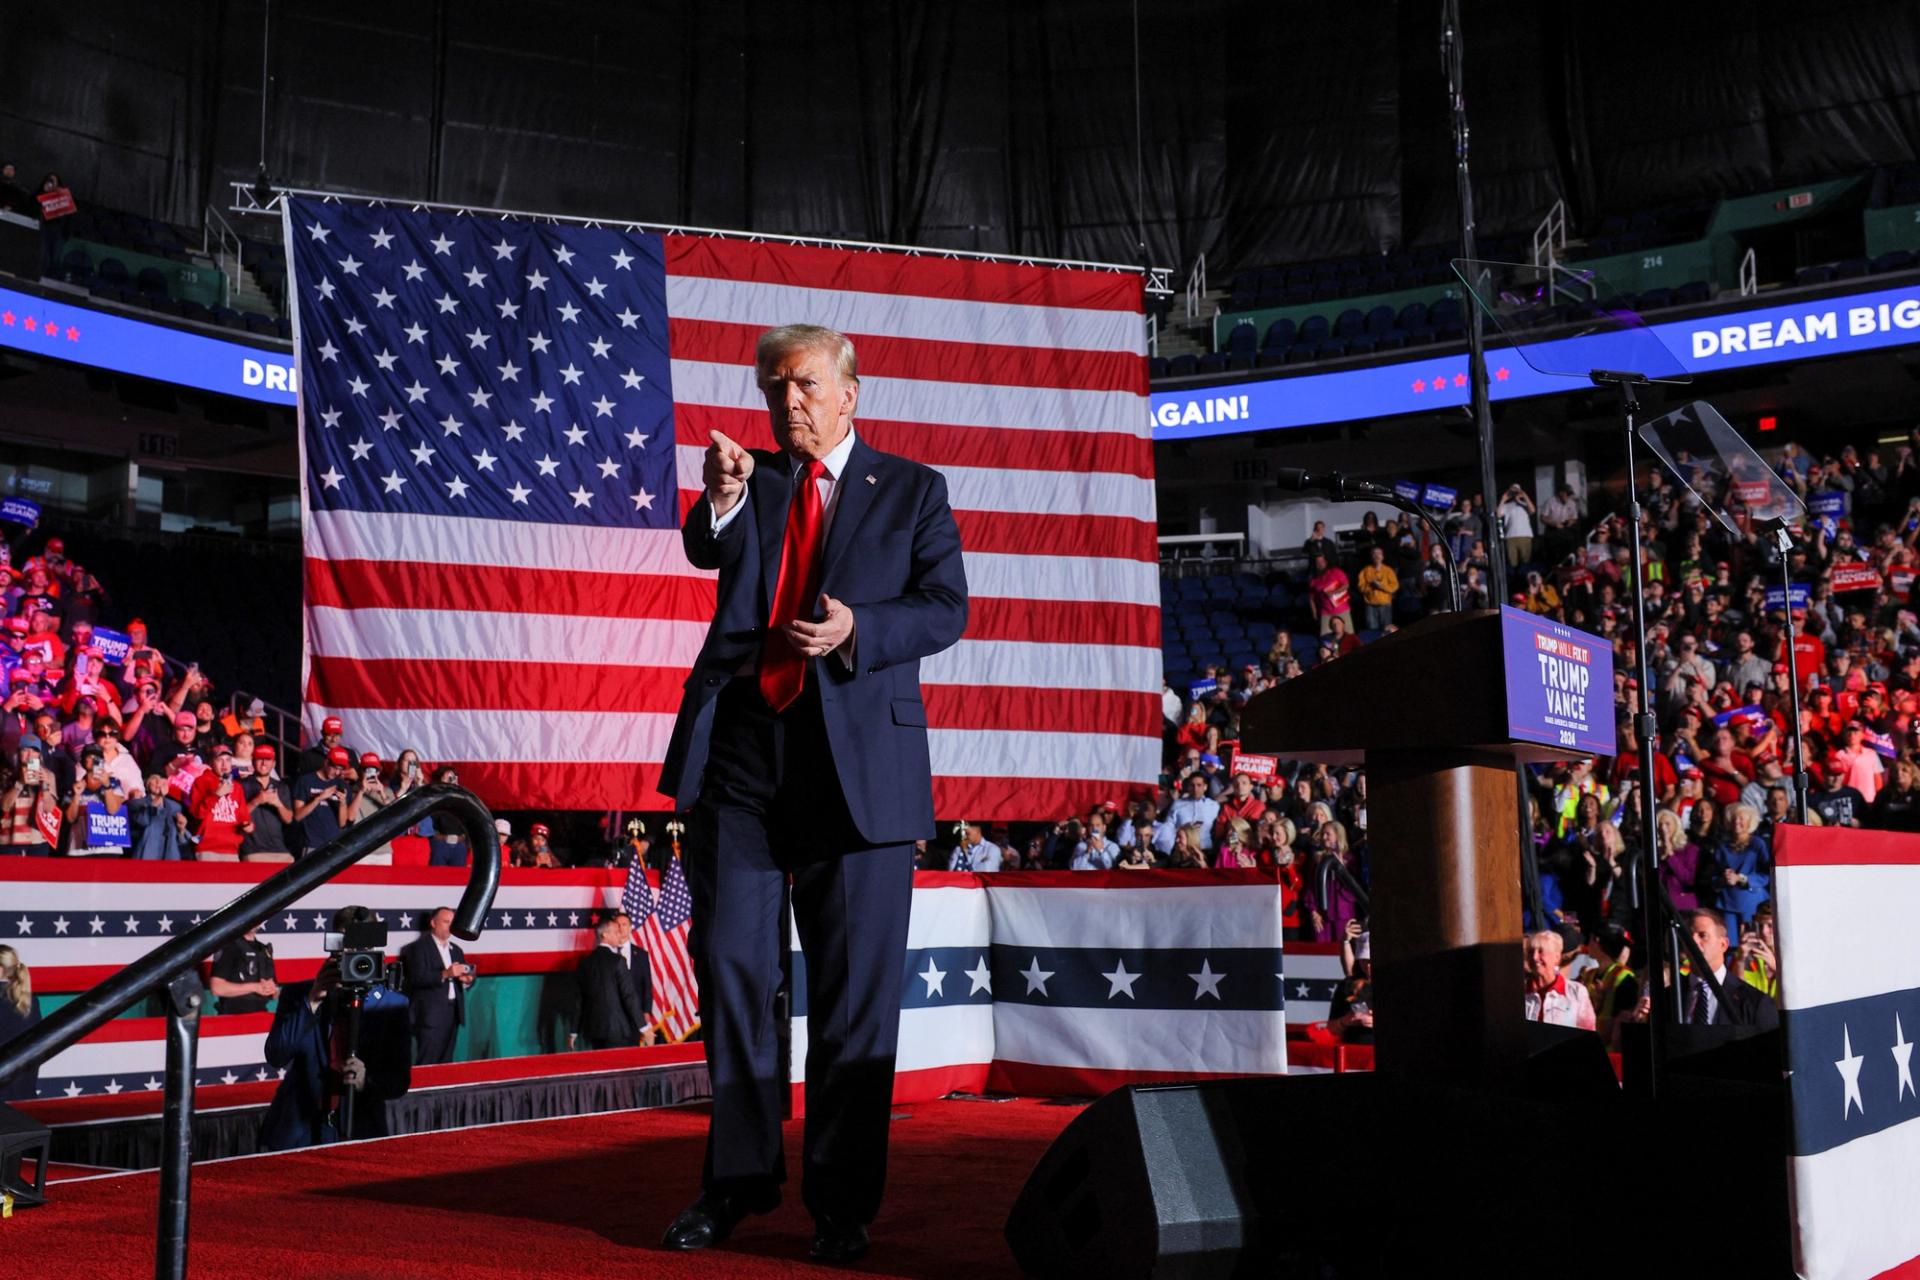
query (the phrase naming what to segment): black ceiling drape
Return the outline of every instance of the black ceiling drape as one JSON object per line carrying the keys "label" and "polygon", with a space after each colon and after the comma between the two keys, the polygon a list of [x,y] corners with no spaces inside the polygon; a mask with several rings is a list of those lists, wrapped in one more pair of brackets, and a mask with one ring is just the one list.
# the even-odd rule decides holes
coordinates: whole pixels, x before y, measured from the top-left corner
{"label": "black ceiling drape", "polygon": [[[285,184],[637,220],[1178,266],[1205,252],[1219,270],[1448,239],[1456,229],[1452,151],[1437,47],[1439,0],[1310,6],[1237,0],[1138,0],[1138,76],[1134,4],[1107,0],[634,0],[616,6],[569,0],[273,0],[267,166]],[[1752,190],[1913,160],[1920,131],[1920,7],[1909,0],[1759,0],[1555,7],[1524,0],[1467,0],[1464,19],[1476,186],[1482,230],[1527,230],[1562,195],[1577,219],[1691,198]],[[0,83],[0,149],[31,178],[58,168],[83,200],[196,225],[204,203],[225,204],[225,180],[252,177],[258,154],[262,0],[96,0],[84,6],[0,6],[9,73]]]}

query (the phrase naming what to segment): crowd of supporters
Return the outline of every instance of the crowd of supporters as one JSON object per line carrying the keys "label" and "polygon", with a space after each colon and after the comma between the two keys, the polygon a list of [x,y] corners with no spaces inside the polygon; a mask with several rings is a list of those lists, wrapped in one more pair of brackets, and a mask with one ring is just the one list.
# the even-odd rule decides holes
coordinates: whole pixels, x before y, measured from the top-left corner
{"label": "crowd of supporters", "polygon": [[[1660,878],[1677,910],[1724,924],[1731,971],[1769,996],[1777,990],[1770,896],[1774,827],[1791,819],[1789,732],[1792,685],[1799,684],[1811,823],[1920,831],[1920,621],[1908,596],[1920,561],[1920,430],[1886,452],[1846,447],[1827,457],[1787,443],[1767,461],[1810,510],[1787,555],[1795,641],[1788,647],[1779,549],[1742,510],[1720,469],[1684,459],[1686,484],[1659,473],[1643,485],[1643,562],[1635,569],[1626,517],[1589,514],[1585,496],[1564,484],[1539,503],[1515,485],[1494,506],[1511,581],[1510,604],[1596,634],[1612,643],[1617,754],[1528,770],[1540,917],[1529,925],[1559,936],[1555,964],[1587,982],[1601,1025],[1632,1008],[1630,880],[1646,851],[1635,795],[1640,747],[1631,721],[1642,705],[1631,610],[1634,573],[1644,577],[1651,706],[1661,735],[1654,759]],[[1341,541],[1319,524],[1301,550],[1307,568],[1270,596],[1298,601],[1292,608],[1262,610],[1270,642],[1256,661],[1209,662],[1163,689],[1167,752],[1161,786],[1035,833],[972,827],[922,865],[985,871],[1013,868],[1274,867],[1282,875],[1292,936],[1349,943],[1365,921],[1369,878],[1365,772],[1288,761],[1236,770],[1241,711],[1252,696],[1446,605],[1441,553],[1415,526],[1371,517]],[[1489,514],[1482,494],[1462,497],[1441,523],[1460,563],[1467,607],[1489,607]],[[1730,510],[1736,535],[1709,508]]]}
{"label": "crowd of supporters", "polygon": [[[318,741],[306,747],[271,739],[259,700],[242,707],[222,700],[213,680],[198,664],[168,657],[139,617],[109,627],[112,600],[97,578],[68,553],[63,537],[49,535],[31,549],[0,543],[0,855],[127,857],[148,860],[287,862],[426,783],[458,781],[454,768],[433,766],[409,749],[388,760],[349,745],[345,724],[329,718]],[[536,820],[521,839],[501,831],[514,866],[573,865],[550,844],[550,824]],[[427,818],[409,833],[426,838],[430,864],[463,866],[469,857],[466,833]],[[597,844],[586,860],[605,864],[619,852]],[[369,863],[392,862],[390,844],[369,855]],[[626,845],[645,853],[644,835],[629,830]]]}

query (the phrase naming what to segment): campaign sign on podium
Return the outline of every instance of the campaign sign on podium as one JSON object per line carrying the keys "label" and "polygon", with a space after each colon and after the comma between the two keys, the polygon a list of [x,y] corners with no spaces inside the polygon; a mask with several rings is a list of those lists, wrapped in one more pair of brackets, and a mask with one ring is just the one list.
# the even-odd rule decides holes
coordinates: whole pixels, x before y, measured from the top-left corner
{"label": "campaign sign on podium", "polygon": [[1601,638],[1511,606],[1501,607],[1509,734],[1513,739],[1608,757],[1615,753],[1615,735],[1611,645]]}

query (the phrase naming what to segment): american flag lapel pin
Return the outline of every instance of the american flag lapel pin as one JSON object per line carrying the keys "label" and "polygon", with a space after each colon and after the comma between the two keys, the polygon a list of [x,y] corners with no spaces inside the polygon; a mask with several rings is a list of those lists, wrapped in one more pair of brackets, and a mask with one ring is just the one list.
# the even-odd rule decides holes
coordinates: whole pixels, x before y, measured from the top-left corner
{"label": "american flag lapel pin", "polygon": [[877,484],[877,479],[873,474],[868,474],[864,477],[866,482],[871,485]]}

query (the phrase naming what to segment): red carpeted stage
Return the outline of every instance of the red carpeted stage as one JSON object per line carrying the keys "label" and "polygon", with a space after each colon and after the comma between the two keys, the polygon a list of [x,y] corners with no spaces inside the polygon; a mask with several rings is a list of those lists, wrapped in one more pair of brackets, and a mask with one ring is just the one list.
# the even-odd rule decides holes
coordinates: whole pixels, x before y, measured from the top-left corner
{"label": "red carpeted stage", "polygon": [[[706,1120],[705,1108],[673,1108],[484,1127],[201,1164],[195,1169],[190,1266],[193,1276],[383,1280],[401,1273],[470,1280],[498,1277],[772,1277],[844,1274],[804,1260],[812,1229],[794,1182],[780,1211],[747,1222],[723,1248],[696,1255],[666,1253],[656,1246],[665,1225],[697,1192]],[[889,1195],[861,1272],[926,1280],[1019,1275],[1000,1233],[1008,1211],[1035,1160],[1081,1108],[1022,1099],[1007,1101],[936,1101],[899,1108],[893,1130]],[[146,1273],[152,1265],[158,1174],[134,1173],[62,1181],[50,1188],[49,1203],[0,1222],[5,1274],[46,1279]],[[799,1122],[787,1125],[788,1167],[799,1170]]]}

